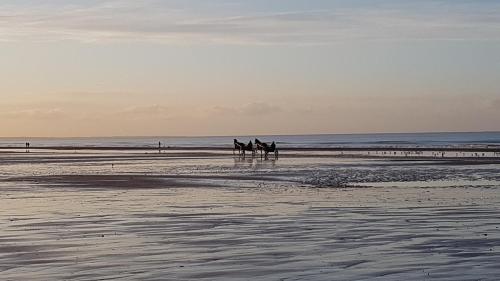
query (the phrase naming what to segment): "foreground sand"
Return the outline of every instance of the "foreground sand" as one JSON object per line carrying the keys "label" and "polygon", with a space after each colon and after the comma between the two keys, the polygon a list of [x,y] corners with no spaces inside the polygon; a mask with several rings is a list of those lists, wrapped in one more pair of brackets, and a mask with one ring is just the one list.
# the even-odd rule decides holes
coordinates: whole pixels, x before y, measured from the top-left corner
{"label": "foreground sand", "polygon": [[497,280],[500,275],[500,194],[498,182],[499,164],[492,163],[406,162],[382,160],[323,158],[285,158],[277,161],[243,160],[224,155],[210,156],[181,155],[151,158],[143,155],[63,155],[59,153],[4,157],[9,162],[0,166],[0,269],[2,280],[314,280]]}

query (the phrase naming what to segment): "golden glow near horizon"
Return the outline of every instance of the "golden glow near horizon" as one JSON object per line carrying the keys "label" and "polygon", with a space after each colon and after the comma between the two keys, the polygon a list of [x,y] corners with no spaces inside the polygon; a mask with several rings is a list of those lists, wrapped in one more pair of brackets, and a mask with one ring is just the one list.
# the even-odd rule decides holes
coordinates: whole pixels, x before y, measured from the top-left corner
{"label": "golden glow near horizon", "polygon": [[0,136],[79,136],[285,134],[324,133],[500,130],[500,51],[500,4],[492,1],[409,1],[382,1],[375,7],[368,1],[210,1],[140,1],[22,1],[0,2]]}

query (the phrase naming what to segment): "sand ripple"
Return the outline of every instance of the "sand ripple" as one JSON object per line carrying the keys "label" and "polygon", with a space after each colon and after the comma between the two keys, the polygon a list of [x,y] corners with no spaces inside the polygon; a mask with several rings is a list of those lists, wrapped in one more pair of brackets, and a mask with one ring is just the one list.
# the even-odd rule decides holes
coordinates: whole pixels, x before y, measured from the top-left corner
{"label": "sand ripple", "polygon": [[399,188],[381,190],[377,188],[335,190],[302,188],[246,189],[197,187],[191,188],[103,191],[90,190],[75,192],[71,189],[50,189],[31,193],[1,195],[0,268],[3,280],[194,280],[243,280],[256,279],[279,280],[372,280],[378,277],[384,280],[473,280],[495,280],[500,274],[499,194],[493,189],[473,189],[454,198],[448,196],[450,189],[416,189],[409,191]]}

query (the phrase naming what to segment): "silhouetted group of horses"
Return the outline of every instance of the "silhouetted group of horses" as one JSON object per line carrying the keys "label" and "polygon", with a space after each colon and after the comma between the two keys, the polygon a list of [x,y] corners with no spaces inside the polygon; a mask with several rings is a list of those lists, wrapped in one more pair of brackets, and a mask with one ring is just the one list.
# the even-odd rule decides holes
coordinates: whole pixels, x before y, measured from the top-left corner
{"label": "silhouetted group of horses", "polygon": [[248,144],[247,144],[240,142],[236,139],[234,139],[234,143],[233,154],[235,154],[237,149],[239,154],[240,155],[245,156],[246,151],[247,151],[251,152],[253,157],[259,150],[262,158],[264,152],[264,156],[267,160],[269,153],[274,153],[275,158],[277,159],[279,155],[279,153],[274,140],[270,145],[264,142],[262,142],[256,138],[255,141],[255,146],[250,140]]}

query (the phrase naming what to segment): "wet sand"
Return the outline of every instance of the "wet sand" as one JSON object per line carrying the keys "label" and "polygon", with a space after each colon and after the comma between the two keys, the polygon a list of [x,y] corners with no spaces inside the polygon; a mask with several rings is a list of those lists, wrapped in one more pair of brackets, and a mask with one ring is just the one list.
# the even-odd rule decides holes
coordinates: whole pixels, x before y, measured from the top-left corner
{"label": "wet sand", "polygon": [[[289,146],[279,147],[279,150],[291,152],[312,152],[316,151],[329,152],[356,152],[361,151],[365,152],[369,151],[374,152],[380,151],[393,152],[399,152],[401,151],[412,152],[487,152],[500,153],[500,146],[496,145],[458,146],[445,146],[441,147],[429,146],[386,146],[353,146],[321,147],[310,147],[298,146],[300,147]],[[49,150],[58,151],[143,151],[160,151],[164,152],[187,151],[230,151],[234,149],[229,146],[144,146],[74,146],[70,145],[66,146],[53,146],[48,145],[44,146],[32,146],[28,148],[24,146],[0,146],[0,151],[25,150],[45,151]]]}
{"label": "wet sand", "polygon": [[500,275],[500,183],[500,165],[491,161],[437,160],[399,160],[384,158],[294,156],[290,154],[276,161],[234,157],[228,153],[195,155],[191,152],[167,155],[146,155],[142,153],[51,153],[1,154],[0,161],[0,271],[3,280],[327,280],[497,280]]}

